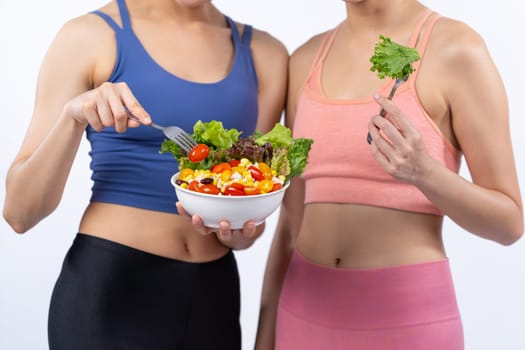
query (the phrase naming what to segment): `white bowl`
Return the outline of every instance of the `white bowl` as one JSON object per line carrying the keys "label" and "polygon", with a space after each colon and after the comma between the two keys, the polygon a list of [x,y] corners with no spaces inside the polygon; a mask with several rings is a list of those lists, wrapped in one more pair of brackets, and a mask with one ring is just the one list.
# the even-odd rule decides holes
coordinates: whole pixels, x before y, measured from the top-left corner
{"label": "white bowl", "polygon": [[171,183],[174,187],[177,196],[185,211],[191,215],[196,214],[200,216],[207,227],[217,228],[222,220],[228,221],[232,229],[241,229],[247,221],[252,220],[257,224],[261,223],[279,207],[289,183],[277,191],[264,194],[244,196],[234,196],[206,194],[188,190],[181,187],[174,182],[178,179],[178,173],[171,177]]}

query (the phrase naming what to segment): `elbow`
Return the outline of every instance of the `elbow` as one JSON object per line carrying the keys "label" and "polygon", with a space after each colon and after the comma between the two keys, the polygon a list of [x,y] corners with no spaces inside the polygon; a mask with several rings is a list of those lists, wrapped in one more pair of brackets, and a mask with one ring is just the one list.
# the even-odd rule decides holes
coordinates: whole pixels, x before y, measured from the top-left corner
{"label": "elbow", "polygon": [[521,219],[521,220],[511,227],[509,227],[509,229],[504,236],[504,237],[499,243],[505,246],[509,246],[517,242],[523,236],[524,230],[524,226],[523,219]]}
{"label": "elbow", "polygon": [[10,210],[9,212],[8,205],[4,206],[3,214],[3,218],[14,231],[19,234],[23,234],[27,232],[33,225],[30,224],[25,220],[16,215],[14,215]]}
{"label": "elbow", "polygon": [[22,221],[19,221],[12,218],[9,214],[4,211],[3,216],[5,220],[14,231],[19,234],[23,234],[27,232],[30,228],[30,226],[26,224]]}

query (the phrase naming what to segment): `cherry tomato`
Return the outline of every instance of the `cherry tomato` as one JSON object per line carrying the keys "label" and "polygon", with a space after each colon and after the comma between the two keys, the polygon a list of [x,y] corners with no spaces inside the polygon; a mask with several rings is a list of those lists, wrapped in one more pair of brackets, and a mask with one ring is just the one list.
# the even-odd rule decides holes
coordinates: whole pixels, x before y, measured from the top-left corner
{"label": "cherry tomato", "polygon": [[262,193],[266,193],[270,192],[273,188],[274,185],[272,181],[264,179],[259,182],[259,186],[258,187]]}
{"label": "cherry tomato", "polygon": [[251,175],[254,180],[259,181],[264,180],[264,175],[262,171],[258,168],[253,165],[249,165],[248,169]]}
{"label": "cherry tomato", "polygon": [[244,189],[239,189],[230,185],[230,186],[227,187],[224,192],[225,195],[236,196],[244,196],[245,194],[243,190]]}
{"label": "cherry tomato", "polygon": [[198,188],[200,184],[199,181],[195,180],[193,180],[189,183],[188,188],[189,190],[194,191],[198,191]]}
{"label": "cherry tomato", "polygon": [[282,184],[278,183],[274,183],[272,190],[269,192],[273,192],[278,190],[282,188]]}
{"label": "cherry tomato", "polygon": [[225,162],[214,165],[211,169],[211,171],[215,173],[222,173],[224,170],[231,169],[231,167],[229,163]]}
{"label": "cherry tomato", "polygon": [[256,195],[261,193],[261,192],[258,188],[251,186],[245,186],[244,189],[244,193],[247,195]]}
{"label": "cherry tomato", "polygon": [[244,190],[244,186],[243,184],[234,182],[229,185],[229,187],[232,187],[242,191]]}
{"label": "cherry tomato", "polygon": [[199,162],[205,159],[208,155],[210,151],[209,147],[207,145],[203,144],[198,144],[189,152],[188,157],[191,162]]}
{"label": "cherry tomato", "polygon": [[273,176],[271,169],[266,163],[262,162],[258,162],[258,167],[261,171],[263,173],[265,181],[266,180],[271,180]]}
{"label": "cherry tomato", "polygon": [[218,194],[220,193],[220,189],[214,185],[208,184],[200,184],[202,185],[198,186],[198,192],[202,193],[211,194]]}
{"label": "cherry tomato", "polygon": [[235,167],[239,165],[240,164],[240,160],[236,159],[232,159],[234,160],[230,160],[229,163],[231,167]]}

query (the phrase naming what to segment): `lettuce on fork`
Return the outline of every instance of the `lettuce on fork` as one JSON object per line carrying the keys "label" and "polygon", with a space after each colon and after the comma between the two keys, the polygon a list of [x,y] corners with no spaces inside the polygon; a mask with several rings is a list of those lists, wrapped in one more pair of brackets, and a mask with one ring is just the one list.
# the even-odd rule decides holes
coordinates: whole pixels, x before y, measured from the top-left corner
{"label": "lettuce on fork", "polygon": [[372,64],[371,71],[377,71],[379,78],[389,77],[395,79],[407,80],[409,75],[414,71],[414,69],[411,64],[421,58],[416,48],[411,48],[401,45],[382,35],[379,36],[380,41],[376,43],[374,53],[370,60]]}
{"label": "lettuce on fork", "polygon": [[188,154],[172,141],[166,139],[161,146],[160,153],[170,153],[179,161],[179,170],[186,168],[195,169],[211,169],[215,164],[236,159],[246,158],[255,162],[264,162],[270,165],[271,169],[276,171],[278,175],[286,176],[286,182],[293,176],[301,175],[307,163],[308,156],[313,140],[304,138],[293,138],[290,129],[277,122],[273,129],[264,135],[257,131],[252,135],[245,138],[240,137],[241,132],[235,129],[225,129],[220,121],[213,120],[209,122],[198,121],[195,125],[192,136],[197,143],[203,143],[211,149],[208,155],[203,161],[195,163],[188,160]]}

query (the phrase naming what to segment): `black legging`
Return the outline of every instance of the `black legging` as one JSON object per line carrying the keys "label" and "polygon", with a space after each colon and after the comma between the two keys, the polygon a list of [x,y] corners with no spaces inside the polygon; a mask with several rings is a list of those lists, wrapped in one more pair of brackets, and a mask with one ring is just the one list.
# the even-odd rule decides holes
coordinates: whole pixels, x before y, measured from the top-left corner
{"label": "black legging", "polygon": [[61,273],[53,291],[49,315],[49,345],[51,350],[178,350],[241,349],[239,277],[235,258],[232,252],[215,261],[203,263],[191,263],[169,259],[135,249],[107,240],[83,234],[78,234],[65,258]]}

